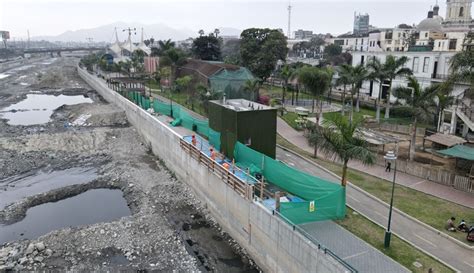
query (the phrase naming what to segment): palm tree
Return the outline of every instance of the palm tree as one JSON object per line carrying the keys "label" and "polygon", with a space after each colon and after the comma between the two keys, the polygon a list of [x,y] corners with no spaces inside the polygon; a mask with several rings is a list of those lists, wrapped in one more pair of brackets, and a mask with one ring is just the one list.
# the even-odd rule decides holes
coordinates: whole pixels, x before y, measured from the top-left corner
{"label": "palm tree", "polygon": [[[337,115],[323,121],[323,126],[313,132],[313,135],[310,139],[310,144],[315,145],[317,144],[322,152],[329,157],[342,161],[343,165],[341,183],[344,188],[347,183],[347,167],[349,160],[359,160],[368,165],[374,164],[376,158],[373,151],[369,149],[369,144],[364,140],[358,136],[363,120],[361,119],[356,119],[349,121],[345,116]],[[313,139],[317,140],[317,143],[311,143],[312,138]]]}
{"label": "palm tree", "polygon": [[209,101],[212,100],[216,100],[221,98],[223,92],[221,91],[215,91],[200,83],[196,86],[196,91],[198,92],[199,98],[200,100],[203,104],[205,112],[208,113],[209,107]]}
{"label": "palm tree", "polygon": [[367,79],[369,75],[369,71],[368,70],[364,65],[360,64],[354,67],[354,76],[355,90],[354,90],[357,95],[356,102],[356,112],[360,112],[360,89],[362,85],[363,82]]}
{"label": "palm tree", "polygon": [[299,73],[298,78],[301,83],[312,93],[313,97],[312,110],[314,114],[315,100],[319,108],[316,116],[318,125],[321,116],[322,106],[321,104],[322,102],[321,98],[330,86],[331,81],[332,77],[331,73],[326,69],[319,68],[315,67],[301,67]]}
{"label": "palm tree", "polygon": [[292,68],[287,65],[284,65],[281,69],[280,73],[279,74],[281,79],[283,79],[282,99],[282,103],[284,106],[285,100],[285,96],[287,91],[288,83],[288,82],[292,76],[294,71]]}
{"label": "palm tree", "polygon": [[380,123],[380,117],[381,107],[380,103],[381,99],[383,84],[384,82],[387,78],[387,76],[384,70],[383,71],[383,66],[378,58],[374,57],[374,58],[369,61],[368,60],[367,66],[369,73],[368,78],[374,81],[380,82],[379,83],[379,90],[378,95],[376,101],[376,121]]}
{"label": "palm tree", "polygon": [[438,92],[437,97],[437,122],[436,126],[438,133],[441,129],[441,127],[444,121],[444,110],[453,105],[455,101],[455,97],[451,96],[448,92]]}
{"label": "palm tree", "polygon": [[400,58],[396,58],[392,55],[388,55],[382,69],[384,70],[389,81],[389,92],[387,98],[385,115],[385,119],[388,119],[390,116],[390,100],[392,92],[392,86],[393,80],[397,77],[408,76],[413,74],[411,69],[404,67],[404,66],[408,61],[408,57],[404,56],[398,57]]}
{"label": "palm tree", "polygon": [[200,29],[198,32],[199,36],[203,36],[205,34],[204,30]]}
{"label": "palm tree", "polygon": [[341,115],[344,116],[345,114],[345,102],[346,90],[346,86],[350,84],[350,73],[348,65],[344,64],[339,68],[339,77],[337,80],[336,84],[340,85],[342,84],[343,85],[342,104],[341,111]]}
{"label": "palm tree", "polygon": [[417,122],[422,119],[424,119],[433,113],[433,107],[435,104],[434,98],[435,98],[439,91],[439,85],[432,85],[423,89],[415,77],[410,76],[407,78],[408,82],[408,87],[397,87],[394,91],[397,97],[397,98],[404,99],[406,103],[411,109],[413,111],[413,115],[412,136],[410,146],[410,160],[413,160],[415,155],[416,138]]}
{"label": "palm tree", "polygon": [[256,79],[251,79],[253,80],[248,80],[244,83],[243,90],[249,92],[251,95],[252,93],[253,100],[258,99],[259,95],[260,83],[260,81]]}

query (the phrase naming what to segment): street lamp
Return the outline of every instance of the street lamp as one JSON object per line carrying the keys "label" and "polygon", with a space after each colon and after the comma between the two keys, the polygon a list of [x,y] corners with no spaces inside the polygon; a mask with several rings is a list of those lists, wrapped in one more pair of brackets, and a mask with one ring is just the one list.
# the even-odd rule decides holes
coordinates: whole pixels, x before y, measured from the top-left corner
{"label": "street lamp", "polygon": [[393,178],[392,189],[390,205],[388,222],[387,229],[385,232],[384,245],[385,248],[388,248],[390,246],[391,232],[390,228],[391,226],[391,221],[393,205],[394,192],[396,175],[397,157],[397,156],[394,151],[388,151],[384,158],[390,162],[394,161],[394,174]]}

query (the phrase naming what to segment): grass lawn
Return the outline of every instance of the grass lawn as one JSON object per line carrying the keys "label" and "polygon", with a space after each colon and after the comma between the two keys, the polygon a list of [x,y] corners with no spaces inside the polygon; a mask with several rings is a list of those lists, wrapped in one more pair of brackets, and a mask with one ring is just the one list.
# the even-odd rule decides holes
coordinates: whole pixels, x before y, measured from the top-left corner
{"label": "grass lawn", "polygon": [[288,112],[281,117],[281,118],[294,129],[299,131],[302,130],[297,124],[296,121],[298,119],[298,115],[296,113],[292,112]]}
{"label": "grass lawn", "polygon": [[[427,255],[412,246],[395,235],[392,236],[390,249],[384,249],[384,229],[373,223],[361,215],[355,212],[351,209],[347,208],[346,218],[335,222],[340,225],[355,235],[406,267],[413,272],[428,272],[429,267],[435,272],[454,272],[454,271]],[[413,265],[415,261],[420,263],[424,266],[418,268]]]}
{"label": "grass lawn", "polygon": [[[474,209],[462,206],[421,192],[401,185],[395,185],[394,206],[400,210],[417,219],[469,245],[474,245],[474,243],[466,241],[466,233],[458,232],[447,232],[444,227],[445,223],[451,216],[455,216],[458,222],[463,218],[469,225],[474,223]],[[356,170],[348,168],[348,178],[350,182],[386,202],[389,203],[391,192],[391,182],[383,180]],[[339,175],[343,174],[341,165],[330,161],[312,158],[311,154],[300,149],[287,141],[278,135],[277,138],[277,143],[298,153]]]}

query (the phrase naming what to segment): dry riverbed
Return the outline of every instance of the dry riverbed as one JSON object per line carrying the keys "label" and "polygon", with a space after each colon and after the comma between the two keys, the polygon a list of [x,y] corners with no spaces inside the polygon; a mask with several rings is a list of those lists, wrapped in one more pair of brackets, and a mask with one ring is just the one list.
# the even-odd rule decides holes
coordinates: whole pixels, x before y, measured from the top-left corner
{"label": "dry riverbed", "polygon": [[[0,201],[0,241],[0,270],[38,270],[47,269],[92,271],[121,270],[196,271],[259,272],[245,253],[215,222],[184,182],[178,181],[150,151],[133,127],[129,125],[124,113],[113,105],[107,103],[79,78],[75,69],[77,59],[59,58],[40,62],[26,67],[4,72],[7,76],[0,80]],[[51,110],[50,116],[48,107],[60,98],[69,103]],[[46,106],[37,107],[44,98]],[[47,121],[42,123],[46,113]]]}

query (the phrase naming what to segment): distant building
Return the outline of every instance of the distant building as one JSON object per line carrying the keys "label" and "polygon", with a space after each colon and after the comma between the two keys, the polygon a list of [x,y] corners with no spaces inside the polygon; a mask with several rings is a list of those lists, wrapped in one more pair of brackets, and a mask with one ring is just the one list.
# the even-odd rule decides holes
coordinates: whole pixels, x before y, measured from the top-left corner
{"label": "distant building", "polygon": [[304,30],[300,29],[294,32],[294,39],[297,40],[311,40],[309,39],[313,38],[313,31],[308,30]]}
{"label": "distant building", "polygon": [[358,35],[367,34],[369,31],[369,26],[370,28],[369,21],[369,15],[367,14],[358,14],[354,13],[354,22],[353,33],[354,35]]}

